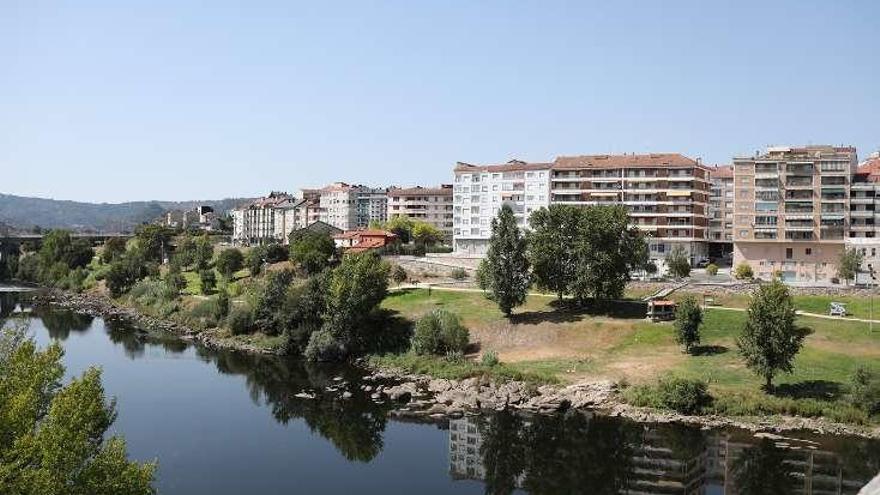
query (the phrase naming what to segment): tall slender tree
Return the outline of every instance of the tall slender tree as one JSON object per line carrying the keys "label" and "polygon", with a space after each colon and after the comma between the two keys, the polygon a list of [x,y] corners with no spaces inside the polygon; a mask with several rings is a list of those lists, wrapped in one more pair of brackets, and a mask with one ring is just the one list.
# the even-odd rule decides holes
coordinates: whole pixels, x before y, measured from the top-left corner
{"label": "tall slender tree", "polygon": [[746,365],[765,380],[765,387],[768,391],[772,389],[772,380],[778,372],[791,372],[793,368],[793,361],[802,346],[806,333],[795,325],[795,308],[786,286],[777,279],[771,283],[760,287],[754,295],[747,311],[747,319],[742,333],[737,342],[741,353],[746,361]]}
{"label": "tall slender tree", "polygon": [[517,225],[514,213],[510,206],[505,204],[501,209],[498,216],[492,222],[492,231],[489,248],[486,259],[488,269],[487,273],[489,294],[504,314],[509,317],[514,307],[521,305],[525,302],[528,288],[530,283],[529,264],[526,254],[526,241]]}

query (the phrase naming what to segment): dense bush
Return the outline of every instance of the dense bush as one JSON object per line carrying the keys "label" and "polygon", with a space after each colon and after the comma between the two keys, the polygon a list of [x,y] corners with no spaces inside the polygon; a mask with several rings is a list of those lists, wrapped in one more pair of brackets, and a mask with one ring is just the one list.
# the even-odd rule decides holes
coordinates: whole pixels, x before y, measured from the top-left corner
{"label": "dense bush", "polygon": [[298,266],[300,270],[309,275],[318,273],[330,265],[332,260],[336,254],[336,248],[334,240],[328,235],[316,232],[306,231],[298,231],[290,234],[290,247],[289,252],[290,260]]}
{"label": "dense bush", "polygon": [[880,413],[880,374],[866,366],[860,366],[854,373],[851,379],[850,397],[852,404],[863,410],[868,414],[871,415]]}
{"label": "dense bush", "polygon": [[686,278],[690,275],[691,269],[690,259],[683,247],[676,245],[668,255],[666,256],[665,261],[669,274],[676,278]]}
{"label": "dense bush", "polygon": [[290,254],[287,247],[278,243],[271,243],[265,246],[264,256],[266,261],[270,263],[276,263],[288,260]]}
{"label": "dense bush", "polygon": [[226,324],[230,331],[234,335],[240,335],[249,333],[253,331],[253,316],[250,309],[242,307],[233,307],[229,313],[226,320]]}
{"label": "dense bush", "polygon": [[468,278],[468,274],[466,270],[464,268],[458,267],[453,269],[451,273],[451,277],[456,280],[464,280]]}
{"label": "dense bush", "polygon": [[169,269],[165,276],[165,281],[169,288],[174,291],[175,294],[179,294],[187,286],[187,282],[180,270],[176,265],[172,265]]}
{"label": "dense bush", "polygon": [[391,269],[390,278],[395,284],[399,285],[406,281],[408,277],[406,270],[400,265],[396,265]]}
{"label": "dense bush", "polygon": [[442,355],[452,352],[463,353],[469,342],[469,331],[461,323],[457,315],[444,309],[436,309],[422,317],[417,323],[412,339],[412,349],[416,354],[425,355],[429,354]]}
{"label": "dense bush", "polygon": [[234,274],[243,267],[244,258],[240,250],[231,247],[220,252],[215,263],[217,269],[226,280],[231,280]]}
{"label": "dense bush", "polygon": [[489,367],[494,367],[500,363],[497,353],[493,350],[488,350],[484,352],[481,358],[481,365]]}
{"label": "dense bush", "polygon": [[683,414],[698,414],[706,407],[711,404],[712,398],[708,391],[708,386],[704,381],[679,378],[669,378],[660,381],[658,388],[658,397],[661,404],[665,407],[676,411]]}
{"label": "dense bush", "polygon": [[734,273],[734,277],[739,280],[749,280],[753,279],[754,275],[753,268],[747,263],[743,262],[736,266]]}
{"label": "dense bush", "polygon": [[719,269],[717,265],[713,263],[712,263],[706,266],[706,273],[711,276],[713,276],[717,275]]}
{"label": "dense bush", "polygon": [[207,295],[213,292],[213,291],[216,286],[216,275],[212,269],[204,269],[200,271],[200,282],[201,290],[202,294]]}

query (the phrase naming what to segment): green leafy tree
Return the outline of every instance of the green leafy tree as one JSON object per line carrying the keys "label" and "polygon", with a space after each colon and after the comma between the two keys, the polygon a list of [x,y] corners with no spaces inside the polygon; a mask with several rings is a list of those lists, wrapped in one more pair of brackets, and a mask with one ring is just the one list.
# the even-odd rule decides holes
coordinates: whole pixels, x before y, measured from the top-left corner
{"label": "green leafy tree", "polygon": [[254,313],[256,327],[268,335],[278,335],[283,331],[285,316],[282,311],[288,289],[294,278],[293,272],[289,270],[281,270],[268,272],[265,286],[258,297]]}
{"label": "green leafy tree", "polygon": [[517,225],[513,211],[509,205],[505,204],[501,209],[498,216],[492,220],[492,233],[486,258],[488,279],[488,289],[490,298],[494,300],[504,314],[509,317],[513,308],[521,305],[525,302],[530,281],[529,272],[529,263],[526,254],[526,241]]}
{"label": "green leafy tree", "polygon": [[121,258],[113,262],[110,266],[105,275],[105,282],[113,297],[118,297],[129,290],[136,282],[148,276],[152,273],[159,272],[155,262],[150,262],[145,259],[142,250],[138,248],[130,250]]}
{"label": "green leafy tree", "polygon": [[703,315],[702,310],[696,300],[693,296],[686,296],[676,307],[674,326],[676,333],[676,340],[678,344],[683,346],[685,352],[690,353],[694,345],[700,343],[700,329],[703,319]]}
{"label": "green leafy tree", "polygon": [[528,255],[535,281],[538,287],[556,293],[559,299],[569,292],[576,273],[577,254],[573,248],[578,242],[582,229],[583,209],[568,205],[552,205],[548,208],[541,208],[532,213],[530,220],[531,232],[527,235],[528,245]]}
{"label": "green leafy tree", "polygon": [[171,232],[163,226],[150,224],[142,226],[136,231],[136,240],[145,260],[157,262],[163,262],[162,257],[167,251],[170,238]]}
{"label": "green leafy tree", "polygon": [[583,209],[582,230],[574,247],[576,254],[576,263],[575,278],[572,283],[571,292],[577,300],[583,302],[590,298],[600,301],[620,299],[632,272],[643,267],[647,260],[647,248],[643,237],[638,228],[630,224],[628,213],[624,206],[593,206]]}
{"label": "green leafy tree", "polygon": [[737,341],[741,353],[748,367],[765,380],[765,387],[768,391],[772,389],[772,380],[779,371],[790,373],[793,369],[793,360],[802,347],[805,332],[795,325],[796,312],[787,288],[782,282],[776,280],[757,289],[747,310],[747,320],[742,332]]}
{"label": "green leafy tree", "polygon": [[851,281],[855,279],[863,260],[863,256],[860,250],[847,248],[842,251],[838,260],[837,272],[837,276],[842,279],[848,284]]}
{"label": "green leafy tree", "polygon": [[245,257],[245,263],[251,276],[254,277],[258,276],[262,271],[263,265],[265,262],[264,256],[265,250],[263,246],[253,246],[247,253]]}
{"label": "green leafy tree", "polygon": [[443,235],[441,231],[431,224],[424,222],[415,222],[412,228],[412,238],[415,243],[424,246],[432,246],[441,243],[443,239]]}
{"label": "green leafy tree", "polygon": [[359,331],[368,317],[372,314],[387,294],[387,286],[390,267],[374,251],[356,254],[346,255],[339,266],[333,270],[327,285],[326,306],[321,330],[312,334],[306,352],[307,357],[312,360],[340,360],[360,352],[368,346],[371,335],[365,331]]}
{"label": "green leafy tree", "polygon": [[304,230],[292,232],[290,238],[290,260],[298,265],[302,271],[309,275],[318,273],[330,265],[331,261],[336,254],[336,247],[332,238],[326,234]]}
{"label": "green leafy tree", "polygon": [[711,276],[713,276],[717,275],[719,269],[717,265],[713,263],[710,263],[710,264],[706,266],[706,273]]}
{"label": "green leafy tree", "polygon": [[190,266],[195,262],[196,250],[196,243],[192,236],[188,234],[183,234],[179,239],[177,247],[174,256],[174,261],[178,263],[182,268],[186,268]]}
{"label": "green leafy tree", "polygon": [[197,270],[204,270],[208,268],[213,258],[214,250],[213,244],[207,234],[204,234],[195,240],[194,262]]}
{"label": "green leafy tree", "polygon": [[676,278],[687,278],[690,274],[691,270],[691,266],[689,258],[683,247],[676,245],[666,257],[665,261],[669,274]]}
{"label": "green leafy tree", "polygon": [[397,236],[401,243],[408,244],[412,239],[414,223],[408,216],[394,216],[385,223],[385,229],[397,235]]}
{"label": "green leafy tree", "polygon": [[219,253],[215,264],[217,269],[224,278],[225,280],[230,281],[235,273],[242,268],[244,261],[244,257],[240,250],[233,248],[223,250]]}
{"label": "green leafy tree", "polygon": [[179,265],[171,264],[168,271],[165,276],[164,280],[172,292],[176,295],[186,288],[187,282],[180,270]]}
{"label": "green leafy tree", "polygon": [[0,468],[0,493],[19,494],[120,495],[144,495],[156,493],[152,486],[155,464],[137,464],[128,460],[124,440],[120,437],[104,438],[116,416],[114,403],[106,399],[99,369],[91,368],[63,387],[62,348],[56,343],[40,351],[32,340],[15,337],[16,342],[0,345],[4,350],[0,355]]}
{"label": "green leafy tree", "polygon": [[125,238],[119,237],[111,237],[105,241],[101,255],[101,259],[105,264],[109,264],[120,257],[125,254],[127,242]]}
{"label": "green leafy tree", "polygon": [[222,287],[218,292],[217,296],[216,305],[216,310],[214,316],[217,321],[221,322],[227,317],[229,313],[230,303],[230,299],[229,294],[225,287]]}
{"label": "green leafy tree", "polygon": [[200,271],[200,282],[201,290],[202,294],[206,295],[211,294],[214,290],[216,286],[216,276],[213,269],[204,269]]}

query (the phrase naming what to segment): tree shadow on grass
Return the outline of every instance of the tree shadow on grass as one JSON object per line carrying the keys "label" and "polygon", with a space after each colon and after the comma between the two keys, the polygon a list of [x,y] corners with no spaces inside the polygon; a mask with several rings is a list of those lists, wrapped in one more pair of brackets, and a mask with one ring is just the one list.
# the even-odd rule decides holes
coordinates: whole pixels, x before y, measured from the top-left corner
{"label": "tree shadow on grass", "polygon": [[823,380],[809,380],[796,383],[786,383],[777,385],[771,393],[776,396],[797,399],[815,399],[819,400],[832,401],[840,398],[843,392],[843,388],[840,383]]}
{"label": "tree shadow on grass", "polygon": [[647,312],[647,303],[639,300],[626,300],[604,301],[586,300],[588,301],[580,302],[570,299],[564,299],[562,300],[555,300],[549,304],[558,310],[564,310],[583,315],[596,316],[604,316],[621,319],[644,319]]}
{"label": "tree shadow on grass", "polygon": [[691,350],[691,354],[695,356],[711,356],[715,355],[724,354],[730,350],[725,346],[715,345],[706,345],[704,346],[694,346]]}
{"label": "tree shadow on grass", "polygon": [[509,319],[510,323],[526,325],[533,325],[545,322],[560,323],[566,323],[579,321],[583,319],[584,315],[571,309],[558,309],[550,311],[528,311],[512,314]]}

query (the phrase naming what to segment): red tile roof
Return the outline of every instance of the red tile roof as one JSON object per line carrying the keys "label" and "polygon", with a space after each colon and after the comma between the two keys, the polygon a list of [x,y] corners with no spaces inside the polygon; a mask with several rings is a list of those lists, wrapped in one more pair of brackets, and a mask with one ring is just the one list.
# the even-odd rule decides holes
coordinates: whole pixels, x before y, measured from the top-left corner
{"label": "red tile roof", "polygon": [[857,170],[857,175],[863,175],[867,181],[874,182],[880,182],[880,158],[872,158],[862,163]]}

